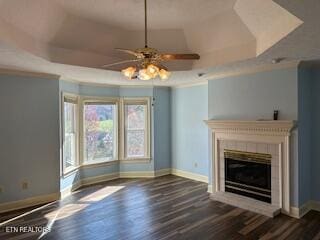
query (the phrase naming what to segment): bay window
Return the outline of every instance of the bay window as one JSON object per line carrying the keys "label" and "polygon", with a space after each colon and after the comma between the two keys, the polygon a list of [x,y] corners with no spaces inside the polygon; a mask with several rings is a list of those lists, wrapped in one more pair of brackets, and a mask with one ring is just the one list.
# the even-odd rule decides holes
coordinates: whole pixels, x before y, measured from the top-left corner
{"label": "bay window", "polygon": [[94,97],[82,97],[63,92],[62,130],[63,129],[62,171],[64,175],[80,166],[90,167],[91,164],[112,164],[112,162],[120,160],[133,162],[144,162],[150,160],[150,98],[116,98]]}

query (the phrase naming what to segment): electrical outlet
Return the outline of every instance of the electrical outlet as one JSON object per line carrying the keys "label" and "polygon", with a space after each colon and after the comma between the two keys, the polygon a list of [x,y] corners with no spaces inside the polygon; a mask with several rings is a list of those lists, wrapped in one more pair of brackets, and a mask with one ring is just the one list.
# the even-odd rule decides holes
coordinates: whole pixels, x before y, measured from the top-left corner
{"label": "electrical outlet", "polygon": [[29,185],[27,181],[22,182],[22,186],[21,184],[23,190],[24,190],[28,189]]}

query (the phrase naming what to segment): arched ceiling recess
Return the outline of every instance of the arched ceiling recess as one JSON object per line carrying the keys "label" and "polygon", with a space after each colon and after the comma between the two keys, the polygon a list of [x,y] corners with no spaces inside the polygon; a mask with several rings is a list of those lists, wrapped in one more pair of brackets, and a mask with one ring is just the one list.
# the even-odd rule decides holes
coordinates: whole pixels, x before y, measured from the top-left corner
{"label": "arched ceiling recess", "polygon": [[[126,59],[127,55],[114,51],[115,47],[134,49],[143,47],[143,0],[138,0],[0,0],[0,44],[2,53],[0,57],[0,64],[4,67],[33,71],[41,71],[60,75],[64,78],[87,82],[93,82],[115,84],[136,84],[136,81],[127,82],[118,72],[99,69],[102,65]],[[212,69],[248,59],[254,59],[264,54],[301,25],[304,21],[285,8],[288,1],[283,1],[279,4],[271,0],[164,0],[160,1],[149,1],[149,23],[150,45],[164,52],[194,52],[199,53],[201,57],[200,61],[190,62],[172,62],[166,65],[172,71],[183,71],[176,76],[182,77],[191,69],[193,73],[199,69]],[[166,83],[161,84],[173,85],[181,82],[175,80],[174,73],[172,79]]]}

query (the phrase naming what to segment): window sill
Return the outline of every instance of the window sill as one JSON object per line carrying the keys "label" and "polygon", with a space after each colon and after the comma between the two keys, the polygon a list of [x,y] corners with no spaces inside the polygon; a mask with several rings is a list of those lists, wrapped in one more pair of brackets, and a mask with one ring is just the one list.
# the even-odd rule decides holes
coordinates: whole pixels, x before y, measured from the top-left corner
{"label": "window sill", "polygon": [[113,165],[119,163],[119,160],[113,160],[111,161],[102,162],[94,163],[89,163],[80,165],[76,167],[71,168],[64,172],[60,177],[65,178],[69,177],[71,175],[77,171],[77,170],[81,169],[94,168],[98,167],[107,166]]}
{"label": "window sill", "polygon": [[141,163],[150,163],[152,159],[153,158],[148,157],[146,158],[129,158],[121,160],[120,159],[120,163],[133,163],[131,164],[138,163],[136,164]]}
{"label": "window sill", "polygon": [[87,169],[88,168],[93,168],[103,166],[108,166],[113,165],[119,163],[119,160],[113,160],[109,161],[94,163],[83,163],[81,166],[81,168]]}
{"label": "window sill", "polygon": [[63,173],[61,177],[63,178],[67,178],[68,177],[78,170],[79,170],[80,166],[75,166],[77,167],[70,168],[65,170],[67,171],[63,172]]}

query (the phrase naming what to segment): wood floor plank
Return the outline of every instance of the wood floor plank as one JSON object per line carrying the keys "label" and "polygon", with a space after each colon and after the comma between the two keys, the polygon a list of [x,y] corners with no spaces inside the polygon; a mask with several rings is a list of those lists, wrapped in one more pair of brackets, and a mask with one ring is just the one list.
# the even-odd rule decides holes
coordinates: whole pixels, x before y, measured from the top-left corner
{"label": "wood floor plank", "polygon": [[[175,176],[169,175],[152,179],[119,179],[82,188],[63,200],[15,220],[0,228],[0,239],[37,239],[42,233],[30,232],[5,232],[5,227],[42,226],[51,227],[51,231],[43,235],[41,239],[86,240],[103,240],[107,239],[114,240],[144,240],[163,239],[204,240],[208,239],[225,240],[259,239],[263,240],[274,239],[285,239],[320,240],[320,213],[312,211],[299,220],[282,215],[273,219],[222,203],[210,200],[207,190],[207,184]],[[7,220],[27,211],[22,210],[0,215],[0,221]]]}

